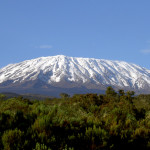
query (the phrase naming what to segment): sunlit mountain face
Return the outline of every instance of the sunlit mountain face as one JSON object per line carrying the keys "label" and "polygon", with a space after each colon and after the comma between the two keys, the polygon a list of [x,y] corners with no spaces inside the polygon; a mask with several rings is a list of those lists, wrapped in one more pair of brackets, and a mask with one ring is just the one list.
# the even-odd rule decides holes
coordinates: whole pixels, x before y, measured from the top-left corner
{"label": "sunlit mountain face", "polygon": [[97,93],[101,93],[105,91],[106,87],[111,86],[117,90],[120,89],[129,90],[133,90],[137,93],[150,93],[150,70],[144,68],[134,64],[129,63],[122,61],[114,61],[101,59],[87,58],[68,57],[63,55],[58,55],[56,56],[42,57],[30,60],[28,60],[18,63],[14,64],[10,64],[0,70],[0,91],[6,91],[20,93],[28,93],[45,94],[54,96],[58,96],[59,94],[64,92],[69,94],[86,93],[91,93],[95,92]]}

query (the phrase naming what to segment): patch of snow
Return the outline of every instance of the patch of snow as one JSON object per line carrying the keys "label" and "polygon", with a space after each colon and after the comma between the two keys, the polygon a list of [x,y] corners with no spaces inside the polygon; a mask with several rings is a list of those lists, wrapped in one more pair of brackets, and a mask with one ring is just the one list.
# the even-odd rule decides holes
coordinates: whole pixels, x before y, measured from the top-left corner
{"label": "patch of snow", "polygon": [[111,85],[123,87],[129,87],[133,88],[137,86],[139,88],[141,88],[145,86],[143,84],[147,83],[150,87],[150,70],[148,70],[144,68],[137,65],[121,61],[114,61],[101,59],[87,58],[83,58],[69,57],[62,55],[56,55],[58,56],[41,57],[36,59],[28,60],[15,64],[11,64],[1,69],[0,70],[0,83],[4,83],[2,82],[9,80],[13,80],[14,84],[16,82],[21,82],[39,79],[48,84],[50,84],[53,82],[59,82],[64,78],[69,81],[85,83],[91,81],[96,84]]}

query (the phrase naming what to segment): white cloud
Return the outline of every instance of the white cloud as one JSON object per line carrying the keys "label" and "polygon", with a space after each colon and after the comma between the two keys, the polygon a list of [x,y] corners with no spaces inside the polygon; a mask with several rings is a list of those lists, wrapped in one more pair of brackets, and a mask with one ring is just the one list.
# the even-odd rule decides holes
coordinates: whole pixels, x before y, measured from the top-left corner
{"label": "white cloud", "polygon": [[37,46],[34,48],[46,49],[51,49],[52,47],[52,45],[39,45],[41,46]]}
{"label": "white cloud", "polygon": [[142,52],[140,53],[146,54],[150,54],[150,49],[145,49],[140,51]]}

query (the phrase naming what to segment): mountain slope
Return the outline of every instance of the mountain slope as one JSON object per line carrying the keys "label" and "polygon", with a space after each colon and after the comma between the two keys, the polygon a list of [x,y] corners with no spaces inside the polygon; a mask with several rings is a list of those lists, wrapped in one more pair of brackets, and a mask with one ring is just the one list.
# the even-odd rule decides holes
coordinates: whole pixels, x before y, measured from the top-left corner
{"label": "mountain slope", "polygon": [[89,92],[89,89],[98,91],[103,90],[108,86],[112,86],[117,89],[121,88],[127,90],[133,90],[143,92],[150,92],[149,88],[150,86],[150,71],[137,65],[121,61],[113,61],[100,59],[86,58],[81,58],[69,57],[61,55],[57,55],[59,56],[41,57],[36,59],[28,60],[15,64],[11,64],[1,69],[0,70],[0,90],[10,89],[10,91],[14,90],[13,92],[17,90],[21,92],[32,92],[39,93],[40,90],[43,95],[43,91],[48,91],[45,93],[51,93],[66,92],[70,93],[71,89],[73,91],[71,93],[76,93],[76,90],[81,93],[85,91],[85,92]]}

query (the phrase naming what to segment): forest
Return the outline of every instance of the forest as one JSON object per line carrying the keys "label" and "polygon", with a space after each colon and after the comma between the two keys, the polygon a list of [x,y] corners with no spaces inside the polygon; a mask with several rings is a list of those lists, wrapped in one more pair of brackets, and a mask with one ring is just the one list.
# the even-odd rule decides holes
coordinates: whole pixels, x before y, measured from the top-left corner
{"label": "forest", "polygon": [[105,94],[96,94],[92,93],[84,94],[77,94],[70,96],[65,93],[61,93],[59,98],[48,98],[44,100],[32,100],[26,99],[20,96],[13,98],[6,99],[5,95],[0,94],[0,149],[3,150],[117,150],[136,149],[145,150],[150,149],[150,95],[137,95],[132,91],[125,92],[124,90],[115,91],[112,87],[108,87]]}

